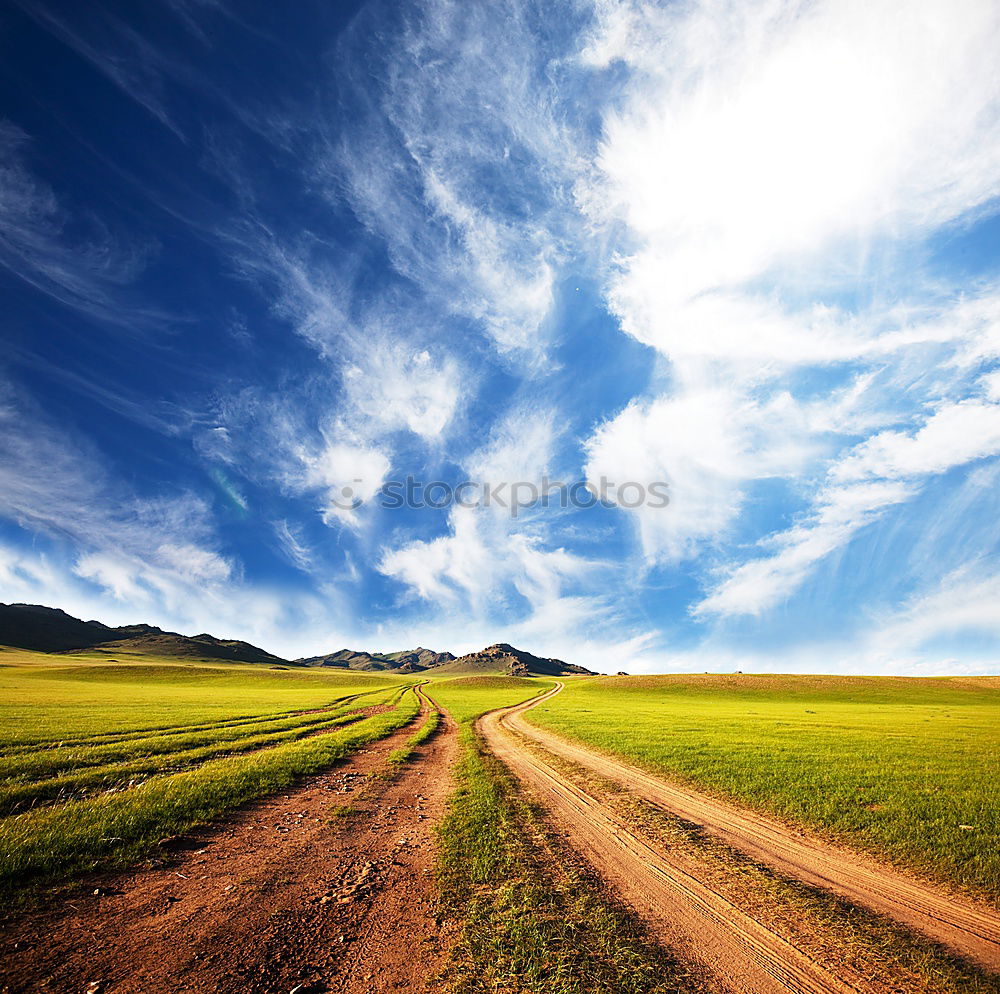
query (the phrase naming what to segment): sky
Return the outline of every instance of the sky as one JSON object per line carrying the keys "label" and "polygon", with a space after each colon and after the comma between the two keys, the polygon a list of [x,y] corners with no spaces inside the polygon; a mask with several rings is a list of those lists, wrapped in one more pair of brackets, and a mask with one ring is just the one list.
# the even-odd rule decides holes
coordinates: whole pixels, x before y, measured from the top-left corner
{"label": "sky", "polygon": [[[688,0],[656,4],[632,0],[455,0],[265,3],[254,0],[150,0],[146,3],[1,0],[0,42],[0,600],[55,605],[81,617],[246,639],[288,658],[350,648],[470,651],[500,640],[607,672],[738,670],[955,674],[1000,671],[1000,6],[993,0]],[[545,481],[552,499],[530,500]]]}

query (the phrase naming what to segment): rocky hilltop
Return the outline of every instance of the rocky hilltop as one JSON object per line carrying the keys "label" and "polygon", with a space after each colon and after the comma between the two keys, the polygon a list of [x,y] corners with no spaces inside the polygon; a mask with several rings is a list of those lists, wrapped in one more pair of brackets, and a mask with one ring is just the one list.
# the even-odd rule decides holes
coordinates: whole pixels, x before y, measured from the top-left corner
{"label": "rocky hilltop", "polygon": [[403,673],[416,673],[448,663],[457,658],[450,652],[437,652],[420,646],[415,649],[386,653],[375,653],[362,650],[343,649],[329,654],[297,659],[295,662],[306,666],[322,666],[346,668],[364,671],[389,671]]}
{"label": "rocky hilltop", "polygon": [[497,643],[477,652],[468,654],[437,668],[435,673],[495,673],[500,672],[513,676],[558,676],[575,674],[592,675],[586,668],[549,657],[539,657],[505,643]]}
{"label": "rocky hilltop", "polygon": [[298,659],[296,663],[307,666],[331,666],[366,671],[388,671],[402,673],[415,673],[433,671],[433,675],[486,673],[519,676],[557,676],[575,674],[590,675],[591,671],[555,658],[539,657],[505,643],[497,643],[477,652],[458,657],[448,652],[437,652],[421,647],[413,650],[383,653],[344,649],[330,654]]}

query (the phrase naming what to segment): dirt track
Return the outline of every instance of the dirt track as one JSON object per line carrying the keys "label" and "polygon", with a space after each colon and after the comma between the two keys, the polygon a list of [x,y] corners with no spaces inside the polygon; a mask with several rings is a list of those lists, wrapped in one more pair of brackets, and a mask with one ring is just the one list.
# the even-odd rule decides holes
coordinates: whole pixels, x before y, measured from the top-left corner
{"label": "dirt track", "polygon": [[386,756],[413,732],[413,726],[375,744],[295,790],[255,805],[224,822],[188,837],[163,867],[91,879],[57,904],[5,921],[0,991],[111,994],[164,994],[187,990],[223,994],[297,994],[423,991],[448,954],[435,918],[432,826],[445,807],[456,748],[452,724],[446,723],[394,778],[385,778]]}
{"label": "dirt track", "polygon": [[958,900],[868,860],[796,834],[783,825],[715,800],[672,787],[643,772],[592,752],[528,724],[521,715],[546,697],[481,718],[480,728],[495,753],[538,794],[560,825],[623,899],[654,927],[660,938],[687,958],[702,965],[718,987],[735,993],[881,991],[893,988],[875,979],[854,975],[849,964],[822,966],[700,880],[698,864],[679,853],[651,844],[590,794],[571,783],[533,751],[526,750],[508,730],[528,736],[549,751],[585,767],[718,836],[727,843],[786,874],[830,890],[922,930],[968,958],[994,970],[1000,967],[1000,919],[994,912]]}

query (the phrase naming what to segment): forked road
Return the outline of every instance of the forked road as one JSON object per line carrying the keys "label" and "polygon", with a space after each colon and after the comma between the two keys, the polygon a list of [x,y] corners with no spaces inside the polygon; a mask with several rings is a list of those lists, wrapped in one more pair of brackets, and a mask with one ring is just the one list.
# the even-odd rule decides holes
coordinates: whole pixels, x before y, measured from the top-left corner
{"label": "forked road", "polygon": [[548,751],[627,787],[630,792],[685,820],[783,874],[830,891],[918,930],[969,960],[992,971],[1000,971],[1000,914],[954,897],[867,858],[796,833],[779,822],[701,794],[673,786],[637,768],[599,754],[526,723],[523,713],[563,689],[562,683],[547,695],[482,717],[479,727],[492,749],[525,783],[534,788],[561,824],[622,898],[657,928],[670,945],[702,965],[729,990],[753,992],[828,992],[881,990],[880,986],[838,970],[836,976],[699,880],[697,863],[649,843],[603,804],[573,784],[510,732],[529,737]]}

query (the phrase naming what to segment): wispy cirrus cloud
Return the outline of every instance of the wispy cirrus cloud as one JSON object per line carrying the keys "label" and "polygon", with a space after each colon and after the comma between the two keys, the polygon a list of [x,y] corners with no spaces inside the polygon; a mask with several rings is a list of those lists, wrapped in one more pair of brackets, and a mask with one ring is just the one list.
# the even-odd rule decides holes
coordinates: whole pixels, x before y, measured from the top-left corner
{"label": "wispy cirrus cloud", "polygon": [[909,499],[917,492],[915,488],[905,483],[878,481],[847,486],[833,487],[816,495],[812,512],[806,520],[785,531],[769,536],[763,543],[765,547],[777,550],[769,556],[743,563],[733,569],[694,609],[695,615],[758,615],[786,599],[801,586],[820,562],[848,544],[861,530],[879,518],[884,511]]}
{"label": "wispy cirrus cloud", "polygon": [[[424,305],[407,301],[395,287],[373,297],[362,292],[354,283],[349,265],[323,252],[312,237],[285,240],[256,220],[217,233],[241,275],[271,299],[274,313],[315,350],[322,362],[306,376],[267,397],[253,387],[218,400],[215,413],[220,422],[201,433],[198,444],[204,456],[229,462],[250,475],[278,480],[288,492],[320,495],[319,510],[327,524],[357,528],[367,514],[369,502],[388,474],[401,438],[416,439],[425,450],[437,452],[446,442],[462,407],[474,388],[475,376],[453,350],[438,318]],[[360,509],[353,506],[357,499],[365,503]]]}
{"label": "wispy cirrus cloud", "polygon": [[[885,612],[868,638],[867,650],[872,661],[879,667],[889,661],[932,655],[942,651],[932,643],[958,639],[958,649],[964,649],[961,640],[970,638],[992,640],[1000,638],[1000,617],[995,607],[1000,600],[1000,573],[988,562],[973,560],[943,576],[891,613]],[[983,649],[964,650],[961,655],[971,655],[974,665]]]}
{"label": "wispy cirrus cloud", "polygon": [[311,572],[314,567],[314,563],[312,551],[307,545],[302,536],[301,530],[285,519],[282,519],[271,523],[279,545],[287,559],[297,568],[306,573]]}
{"label": "wispy cirrus cloud", "polygon": [[[900,11],[891,3],[789,3],[653,5],[601,3],[578,59],[597,72],[626,71],[618,103],[606,111],[596,169],[579,184],[580,202],[596,226],[621,231],[620,254],[607,274],[607,299],[623,330],[670,360],[669,384],[600,425],[588,442],[588,474],[671,481],[671,514],[633,513],[644,558],[662,566],[711,552],[707,597],[693,607],[698,617],[764,613],[802,587],[821,561],[860,538],[868,526],[909,502],[930,476],[994,454],[993,406],[978,398],[977,364],[996,357],[996,289],[911,277],[926,263],[925,241],[947,225],[976,219],[1000,193],[1000,84],[991,53],[1000,38],[1000,15],[990,2],[973,3],[961,16],[934,0]],[[755,537],[765,556],[750,554],[745,505],[758,480],[787,480],[804,506],[794,526]]]}
{"label": "wispy cirrus cloud", "polygon": [[[60,203],[55,191],[30,169],[31,140],[25,132],[9,122],[0,120],[0,266],[19,280],[53,300],[106,326],[134,331],[163,322],[163,314],[130,301],[123,289],[143,270],[151,247],[149,243],[117,238],[96,217],[73,215]],[[87,235],[68,235],[71,220],[75,229],[85,228]]]}
{"label": "wispy cirrus cloud", "polygon": [[[417,284],[436,306],[477,322],[502,355],[533,363],[541,359],[554,330],[549,324],[558,260],[565,252],[565,220],[572,215],[571,184],[582,163],[550,76],[559,59],[538,49],[531,8],[513,0],[497,5],[436,0],[379,26],[387,41],[376,66],[356,60],[356,46],[385,10],[373,5],[341,41],[338,51],[351,72],[338,82],[342,99],[361,109],[355,124],[328,137],[326,154],[316,169],[338,201],[343,197],[386,248],[397,271]],[[382,85],[374,91],[369,83],[373,72]]]}
{"label": "wispy cirrus cloud", "polygon": [[825,484],[815,497],[812,510],[805,519],[788,530],[770,536],[762,543],[776,552],[736,567],[694,610],[700,614],[758,614],[785,599],[802,584],[816,565],[852,540],[857,533],[883,515],[889,509],[916,496],[927,479],[979,460],[1000,455],[1000,405],[969,399],[940,407],[912,432],[894,430],[875,433],[830,466]]}
{"label": "wispy cirrus cloud", "polygon": [[[25,13],[51,34],[87,61],[110,81],[126,96],[140,105],[179,139],[184,142],[188,140],[169,108],[166,93],[166,78],[178,73],[179,66],[166,55],[165,49],[137,30],[125,20],[105,9],[95,6],[74,13],[55,9],[48,3],[19,3]],[[174,2],[165,7],[174,10],[190,28],[195,24],[191,11],[191,5]]]}
{"label": "wispy cirrus cloud", "polygon": [[147,603],[162,599],[172,603],[237,579],[238,567],[219,552],[209,508],[203,500],[190,493],[151,497],[133,493],[105,469],[101,454],[78,435],[66,433],[47,420],[44,414],[5,383],[0,386],[0,514],[32,532],[43,534],[78,551],[74,572],[111,592],[117,598]]}

